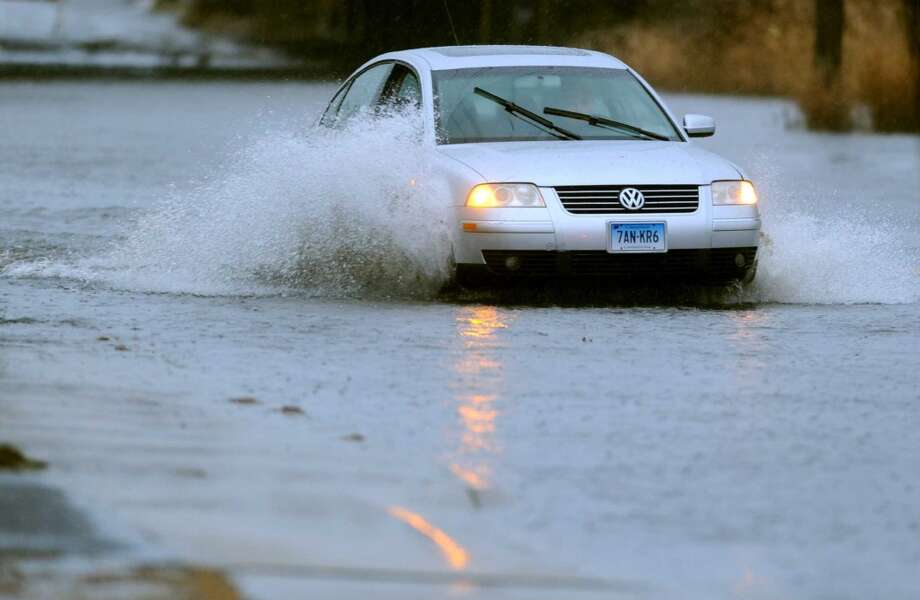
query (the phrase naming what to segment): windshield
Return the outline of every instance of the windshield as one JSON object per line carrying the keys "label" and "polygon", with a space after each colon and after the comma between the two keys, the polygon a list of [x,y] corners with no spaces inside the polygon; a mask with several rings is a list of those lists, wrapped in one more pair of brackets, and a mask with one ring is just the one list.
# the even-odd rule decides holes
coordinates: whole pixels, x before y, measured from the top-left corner
{"label": "windshield", "polygon": [[548,119],[585,140],[609,139],[650,139],[633,131],[613,129],[585,120],[544,113],[545,108],[550,107],[620,122],[674,141],[682,140],[665,113],[649,93],[631,73],[623,69],[567,67],[488,67],[433,72],[436,117],[440,144],[450,144],[501,141],[526,141],[559,139],[552,132],[507,110],[502,105],[474,91],[478,88]]}

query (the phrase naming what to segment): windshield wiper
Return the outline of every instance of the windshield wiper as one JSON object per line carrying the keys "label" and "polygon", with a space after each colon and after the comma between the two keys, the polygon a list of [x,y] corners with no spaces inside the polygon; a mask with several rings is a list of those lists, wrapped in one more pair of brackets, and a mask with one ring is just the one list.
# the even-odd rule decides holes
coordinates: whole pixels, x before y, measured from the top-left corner
{"label": "windshield wiper", "polygon": [[578,140],[582,139],[580,136],[563,128],[558,126],[550,120],[512,102],[478,87],[474,87],[474,93],[498,104],[504,108],[508,113],[519,117],[523,117],[544,127],[553,135],[561,139]]}
{"label": "windshield wiper", "polygon": [[543,111],[546,114],[565,117],[584,121],[594,126],[599,126],[609,128],[618,128],[651,139],[666,141],[670,141],[669,137],[628,124],[603,117],[551,107],[545,107]]}

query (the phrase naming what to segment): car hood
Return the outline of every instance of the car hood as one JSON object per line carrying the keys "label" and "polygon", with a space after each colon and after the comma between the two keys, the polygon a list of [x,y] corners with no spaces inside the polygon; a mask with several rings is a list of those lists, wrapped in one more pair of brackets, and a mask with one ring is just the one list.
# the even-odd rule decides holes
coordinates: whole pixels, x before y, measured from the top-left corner
{"label": "car hood", "polygon": [[468,166],[477,172],[488,182],[530,182],[542,187],[569,185],[636,184],[674,183],[703,185],[719,179],[738,179],[740,171],[727,160],[688,143],[676,142],[599,140],[595,141],[562,141],[506,142],[442,145],[437,148],[442,153]]}

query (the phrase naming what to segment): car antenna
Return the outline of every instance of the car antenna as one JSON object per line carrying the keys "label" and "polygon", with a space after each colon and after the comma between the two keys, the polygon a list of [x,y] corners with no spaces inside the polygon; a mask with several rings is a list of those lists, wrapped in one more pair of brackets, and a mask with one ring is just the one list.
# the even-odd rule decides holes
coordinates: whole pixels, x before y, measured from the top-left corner
{"label": "car antenna", "polygon": [[453,38],[454,38],[455,45],[460,45],[460,44],[454,25],[450,9],[448,4],[448,0],[443,0],[444,7],[447,14],[448,20]]}

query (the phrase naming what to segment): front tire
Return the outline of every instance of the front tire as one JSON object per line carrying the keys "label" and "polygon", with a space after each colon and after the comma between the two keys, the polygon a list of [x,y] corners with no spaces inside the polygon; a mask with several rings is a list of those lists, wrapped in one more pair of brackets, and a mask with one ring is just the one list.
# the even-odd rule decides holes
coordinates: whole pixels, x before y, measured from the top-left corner
{"label": "front tire", "polygon": [[493,278],[491,273],[486,265],[468,264],[456,264],[455,280],[458,285],[464,288],[470,289],[474,289],[486,287],[491,283]]}
{"label": "front tire", "polygon": [[754,280],[756,276],[757,272],[757,261],[755,260],[754,264],[746,270],[744,274],[740,280],[743,285],[747,285],[751,284]]}

